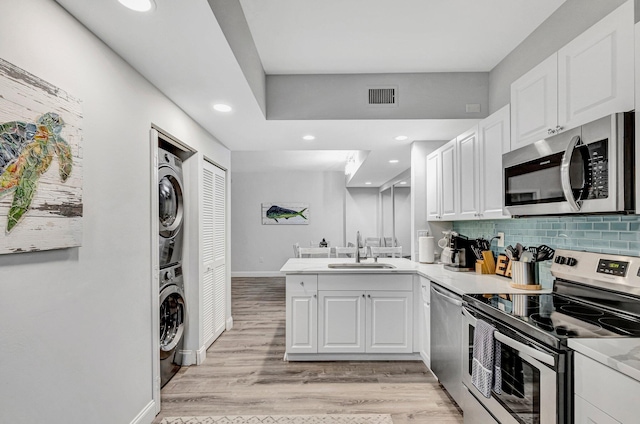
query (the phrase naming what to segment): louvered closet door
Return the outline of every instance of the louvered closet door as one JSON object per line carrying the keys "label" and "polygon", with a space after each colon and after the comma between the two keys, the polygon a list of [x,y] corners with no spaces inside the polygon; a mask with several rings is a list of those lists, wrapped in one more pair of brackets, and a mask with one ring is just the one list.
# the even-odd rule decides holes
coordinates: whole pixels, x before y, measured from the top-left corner
{"label": "louvered closet door", "polygon": [[203,170],[202,215],[202,241],[203,275],[203,296],[202,300],[203,322],[202,326],[204,345],[208,347],[225,330],[226,320],[226,261],[225,248],[226,244],[225,235],[226,220],[225,171],[205,161]]}

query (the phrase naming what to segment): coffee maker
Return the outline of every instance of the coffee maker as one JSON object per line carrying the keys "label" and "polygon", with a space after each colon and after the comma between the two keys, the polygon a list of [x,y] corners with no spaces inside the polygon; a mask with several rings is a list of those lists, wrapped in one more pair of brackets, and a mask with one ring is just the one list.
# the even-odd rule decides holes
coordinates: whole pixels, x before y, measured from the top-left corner
{"label": "coffee maker", "polygon": [[476,257],[471,247],[475,245],[475,240],[470,240],[465,236],[453,231],[446,231],[442,233],[445,235],[446,242],[441,255],[441,259],[444,265],[444,268],[453,271],[471,271],[475,270]]}

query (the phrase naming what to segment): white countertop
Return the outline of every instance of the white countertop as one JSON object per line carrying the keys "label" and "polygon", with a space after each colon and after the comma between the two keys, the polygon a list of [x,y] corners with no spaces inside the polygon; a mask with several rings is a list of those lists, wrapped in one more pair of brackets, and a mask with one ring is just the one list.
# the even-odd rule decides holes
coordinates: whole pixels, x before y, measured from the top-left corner
{"label": "white countertop", "polygon": [[[511,280],[502,276],[485,274],[478,274],[474,272],[457,272],[444,269],[443,264],[423,264],[400,258],[380,258],[379,263],[387,263],[397,267],[393,269],[343,269],[327,268],[330,263],[349,263],[355,260],[351,258],[290,258],[279,271],[285,274],[323,274],[327,273],[356,274],[373,273],[377,274],[390,273],[408,273],[420,275],[460,295],[471,293],[510,293],[529,294],[550,293],[551,290],[530,291],[512,288],[510,284]],[[362,262],[373,263],[370,258]]]}
{"label": "white countertop", "polygon": [[640,338],[599,338],[597,339],[569,339],[568,346],[578,352],[592,359],[624,374],[640,382]]}

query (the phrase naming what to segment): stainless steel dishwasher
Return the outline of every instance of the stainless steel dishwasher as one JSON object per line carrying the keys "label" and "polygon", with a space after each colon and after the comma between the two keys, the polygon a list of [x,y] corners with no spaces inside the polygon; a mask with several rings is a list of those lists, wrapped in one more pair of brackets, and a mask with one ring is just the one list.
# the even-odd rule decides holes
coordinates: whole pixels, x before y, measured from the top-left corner
{"label": "stainless steel dishwasher", "polygon": [[431,288],[431,368],[438,379],[458,405],[462,407],[463,392],[462,377],[462,304],[461,296],[439,286],[432,281]]}

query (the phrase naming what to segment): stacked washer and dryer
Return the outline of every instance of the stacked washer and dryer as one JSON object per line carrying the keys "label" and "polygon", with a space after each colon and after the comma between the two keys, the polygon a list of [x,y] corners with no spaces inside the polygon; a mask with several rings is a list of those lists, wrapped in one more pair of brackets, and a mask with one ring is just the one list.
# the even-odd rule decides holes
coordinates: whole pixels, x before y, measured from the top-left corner
{"label": "stacked washer and dryer", "polygon": [[183,273],[184,214],[183,181],[182,162],[180,158],[166,150],[158,147],[159,216],[159,254],[160,336],[160,364],[161,386],[165,385],[178,371],[182,364],[182,357],[181,352],[183,347],[187,309],[185,299]]}

